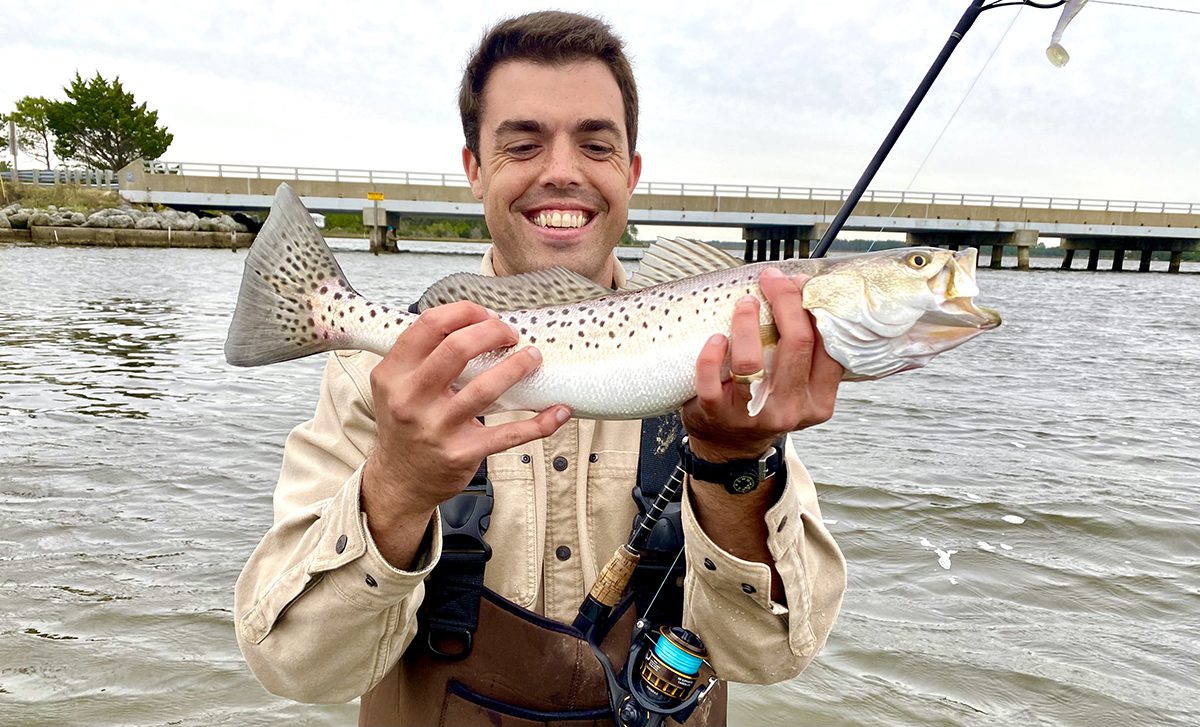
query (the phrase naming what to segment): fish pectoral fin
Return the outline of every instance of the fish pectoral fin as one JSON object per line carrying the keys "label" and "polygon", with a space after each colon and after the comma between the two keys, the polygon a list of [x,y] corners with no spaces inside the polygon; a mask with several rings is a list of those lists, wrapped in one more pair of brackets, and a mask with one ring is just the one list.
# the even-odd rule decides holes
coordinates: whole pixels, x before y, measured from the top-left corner
{"label": "fish pectoral fin", "polygon": [[749,389],[751,397],[747,404],[748,414],[752,417],[757,416],[763,409],[773,390],[774,370],[774,356],[776,348],[773,344],[764,345],[763,360],[764,378],[751,382]]}
{"label": "fish pectoral fin", "polygon": [[751,382],[750,387],[751,398],[747,404],[747,408],[748,414],[752,417],[756,416],[761,412],[770,396],[772,389],[769,377]]}

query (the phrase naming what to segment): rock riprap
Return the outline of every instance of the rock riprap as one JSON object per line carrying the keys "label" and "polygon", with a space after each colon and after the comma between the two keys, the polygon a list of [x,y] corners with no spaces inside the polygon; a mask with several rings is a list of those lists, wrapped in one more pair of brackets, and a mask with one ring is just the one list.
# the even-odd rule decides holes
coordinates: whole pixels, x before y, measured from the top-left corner
{"label": "rock riprap", "polygon": [[147,211],[130,207],[101,209],[88,215],[51,206],[44,209],[24,207],[18,203],[0,209],[0,228],[26,229],[38,226],[106,228],[113,229],[137,229],[222,232],[245,232],[249,229],[225,213],[215,217],[200,217],[194,213],[167,209],[159,211]]}

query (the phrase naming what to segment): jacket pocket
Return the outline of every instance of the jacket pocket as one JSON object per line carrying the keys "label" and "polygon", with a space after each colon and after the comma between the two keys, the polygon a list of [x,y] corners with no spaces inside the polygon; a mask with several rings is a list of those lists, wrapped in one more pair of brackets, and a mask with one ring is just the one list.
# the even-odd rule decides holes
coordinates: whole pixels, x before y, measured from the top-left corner
{"label": "jacket pocket", "polygon": [[494,502],[490,523],[484,538],[492,548],[492,557],[485,568],[485,586],[505,598],[525,608],[531,608],[537,595],[539,571],[537,525],[536,487],[531,456],[518,452],[505,452],[488,457],[488,475],[493,484]]}

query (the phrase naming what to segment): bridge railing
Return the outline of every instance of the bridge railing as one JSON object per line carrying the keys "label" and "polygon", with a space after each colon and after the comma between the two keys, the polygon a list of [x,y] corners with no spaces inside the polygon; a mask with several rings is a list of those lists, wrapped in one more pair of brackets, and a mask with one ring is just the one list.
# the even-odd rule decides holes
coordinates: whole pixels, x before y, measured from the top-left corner
{"label": "bridge railing", "polygon": [[[17,180],[23,184],[30,184],[40,186],[49,186],[61,184],[109,189],[114,189],[118,186],[116,173],[110,170],[103,170],[61,167],[53,170],[19,170],[17,174]],[[7,182],[12,180],[13,176],[11,171],[0,172],[0,177]]]}
{"label": "bridge railing", "polygon": [[[172,174],[281,180],[302,180],[436,186],[461,188],[470,186],[466,175],[418,172],[236,164],[190,163],[154,161],[145,164],[146,174]],[[863,202],[917,205],[945,205],[1151,213],[1200,214],[1200,203],[1099,199],[936,192],[868,190],[862,197]],[[840,202],[848,196],[850,189],[833,188],[689,183],[669,183],[642,181],[634,192],[650,195],[722,198],[791,199]]]}

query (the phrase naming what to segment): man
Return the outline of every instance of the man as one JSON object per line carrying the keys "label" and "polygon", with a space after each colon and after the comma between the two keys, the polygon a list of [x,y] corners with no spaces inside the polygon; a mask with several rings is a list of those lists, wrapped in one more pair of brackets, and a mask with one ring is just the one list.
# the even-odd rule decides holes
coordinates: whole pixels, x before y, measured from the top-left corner
{"label": "man", "polygon": [[[494,313],[467,301],[427,309],[384,359],[363,352],[335,353],[326,368],[316,414],[289,436],[275,499],[275,521],[238,579],[235,608],[236,633],[248,663],[268,690],[303,702],[337,702],[364,695],[361,724],[502,723],[509,719],[597,725],[611,719],[595,659],[563,625],[571,623],[599,568],[626,538],[636,509],[629,494],[638,477],[640,422],[577,421],[565,407],[478,418],[504,391],[539,366],[539,353],[530,346],[456,391],[450,386],[474,356],[516,343],[516,333]],[[482,200],[493,244],[483,260],[484,274],[509,275],[561,265],[614,289],[626,279],[612,252],[627,224],[628,202],[639,177],[636,87],[620,41],[595,18],[545,11],[505,21],[488,31],[466,69],[459,98],[466,142],[462,158],[474,195]],[[788,443],[785,465],[745,495],[690,476],[681,506],[687,565],[681,622],[705,639],[711,663],[723,679],[769,684],[795,676],[816,655],[834,621],[845,585],[844,561],[821,521],[811,480]],[[729,461],[763,458],[791,432],[829,419],[842,370],[820,347],[796,285],[774,270],[760,281],[780,329],[770,400],[756,417],[747,416],[748,383],[764,369],[757,298],[738,300],[730,337],[713,335],[696,362],[697,394],[680,412],[691,451],[716,481]],[[494,554],[486,566],[479,625],[468,657],[458,662],[434,659],[418,633],[427,577],[441,561],[443,523],[437,507],[462,492],[484,459],[496,498],[486,539]],[[724,724],[724,700],[713,698],[689,723]],[[726,360],[735,379],[721,380]]]}

